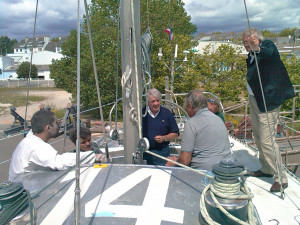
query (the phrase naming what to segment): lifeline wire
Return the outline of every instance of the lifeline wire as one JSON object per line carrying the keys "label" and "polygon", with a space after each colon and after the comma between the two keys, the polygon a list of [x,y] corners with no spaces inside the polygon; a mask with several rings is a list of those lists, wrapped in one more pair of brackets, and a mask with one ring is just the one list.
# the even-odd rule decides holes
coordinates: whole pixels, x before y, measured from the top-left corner
{"label": "lifeline wire", "polygon": [[[263,102],[264,104],[265,112],[267,120],[270,137],[272,145],[273,156],[274,156],[276,166],[277,174],[280,186],[281,198],[284,199],[284,191],[282,187],[281,175],[279,169],[279,167],[277,159],[274,145],[274,141],[275,141],[273,137],[268,115],[268,111],[266,105],[265,98],[264,94],[261,80],[260,71],[258,65],[256,53],[254,50],[254,56],[259,79],[260,87],[262,95]],[[250,23],[247,10],[246,1],[247,0],[244,0],[244,3],[247,20],[248,23],[249,33],[251,37],[251,30]],[[279,113],[278,111],[278,116],[277,120],[279,120]]]}

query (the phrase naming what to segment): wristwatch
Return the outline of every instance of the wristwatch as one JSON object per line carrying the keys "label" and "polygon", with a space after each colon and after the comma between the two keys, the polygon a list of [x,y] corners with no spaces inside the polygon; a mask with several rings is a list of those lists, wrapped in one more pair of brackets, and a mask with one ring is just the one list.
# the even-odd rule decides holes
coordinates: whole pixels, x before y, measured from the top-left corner
{"label": "wristwatch", "polygon": [[164,139],[164,141],[167,142],[168,140],[165,134]]}

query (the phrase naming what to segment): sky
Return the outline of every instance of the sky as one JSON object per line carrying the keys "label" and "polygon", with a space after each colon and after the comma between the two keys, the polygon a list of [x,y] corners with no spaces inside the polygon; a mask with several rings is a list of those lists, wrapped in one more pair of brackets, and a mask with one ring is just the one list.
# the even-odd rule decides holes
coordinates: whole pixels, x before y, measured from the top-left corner
{"label": "sky", "polygon": [[[245,11],[244,0],[183,0],[187,13],[191,16],[193,24],[197,25],[197,33],[201,32],[205,33],[218,32],[240,32],[248,27],[247,17]],[[275,32],[279,32],[285,28],[290,27],[296,27],[300,28],[300,0],[246,0],[250,26],[260,29],[266,29]],[[38,4],[37,24],[35,30],[36,36],[41,36],[48,35],[51,37],[65,36],[69,34],[70,29],[77,27],[77,7],[78,1],[72,0],[41,0]],[[7,36],[12,39],[16,39],[19,41],[25,37],[32,37],[34,28],[34,20],[36,8],[36,0],[0,0],[0,36]],[[84,12],[83,1],[81,0],[81,14]],[[91,1],[87,0],[88,4]]]}

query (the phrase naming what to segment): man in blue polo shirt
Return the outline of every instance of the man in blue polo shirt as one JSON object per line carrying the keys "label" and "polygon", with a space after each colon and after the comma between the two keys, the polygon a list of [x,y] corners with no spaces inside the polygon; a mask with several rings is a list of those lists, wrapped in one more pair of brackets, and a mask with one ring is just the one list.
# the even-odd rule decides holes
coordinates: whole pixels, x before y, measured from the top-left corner
{"label": "man in blue polo shirt", "polygon": [[[179,133],[179,129],[172,113],[166,108],[160,105],[161,97],[161,93],[156,89],[150,89],[147,94],[148,100],[148,105],[143,108],[143,115],[147,109],[147,113],[145,117],[143,117],[143,137],[146,137],[149,141],[150,146],[149,151],[153,152],[162,156],[167,157],[170,155],[169,145],[170,141],[178,137]],[[154,165],[165,165],[166,161],[154,156],[144,152],[143,159],[147,160],[147,164]]]}

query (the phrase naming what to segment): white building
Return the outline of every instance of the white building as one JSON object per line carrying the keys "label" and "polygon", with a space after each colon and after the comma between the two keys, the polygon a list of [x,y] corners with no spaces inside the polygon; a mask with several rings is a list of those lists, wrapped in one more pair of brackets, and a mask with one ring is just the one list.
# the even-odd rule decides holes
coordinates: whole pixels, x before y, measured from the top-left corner
{"label": "white building", "polygon": [[209,48],[209,53],[215,53],[218,48],[222,45],[227,45],[233,48],[238,52],[243,55],[247,55],[249,53],[245,50],[244,46],[235,44],[229,42],[219,41],[203,40],[202,39],[198,42],[198,46],[197,46],[192,50],[196,50],[196,53],[199,54],[203,54],[206,48]]}
{"label": "white building", "polygon": [[33,52],[36,53],[44,50],[50,41],[50,37],[49,36],[39,37],[38,36],[34,38],[29,38],[27,37],[19,42],[18,44],[14,46],[14,52],[15,54],[22,53],[30,53],[32,48],[33,50]]}
{"label": "white building", "polygon": [[12,65],[14,65],[14,60],[12,58],[5,56],[0,56],[0,79],[8,79],[5,76],[4,71],[6,68]]}
{"label": "white building", "polygon": [[[53,60],[61,59],[63,56],[62,54],[48,51],[43,51],[41,52],[33,53],[32,58],[32,64],[34,64],[38,69],[38,78],[43,78],[41,79],[49,80],[50,78],[50,70],[49,65],[51,65]],[[17,74],[16,72],[18,67],[21,63],[26,61],[29,62],[31,61],[31,54],[29,53],[22,53],[24,54],[18,53],[20,54],[7,54],[10,58],[14,60],[15,64],[6,67],[3,71],[4,71],[4,75],[3,77],[4,79],[13,78],[17,78]]]}
{"label": "white building", "polygon": [[[50,71],[49,67],[52,63],[52,60],[62,59],[63,55],[61,53],[61,46],[65,39],[66,38],[59,38],[55,41],[51,42],[49,36],[45,36],[44,38],[38,37],[34,38],[26,38],[16,45],[14,47],[14,53],[6,55],[5,63],[5,67],[0,65],[0,70],[2,67],[2,74],[0,74],[0,79],[17,79],[17,74],[16,72],[19,66],[23,62],[31,62],[31,48],[32,50],[32,62],[38,69],[38,77],[46,80],[50,80]],[[6,60],[9,59],[9,62]]]}

